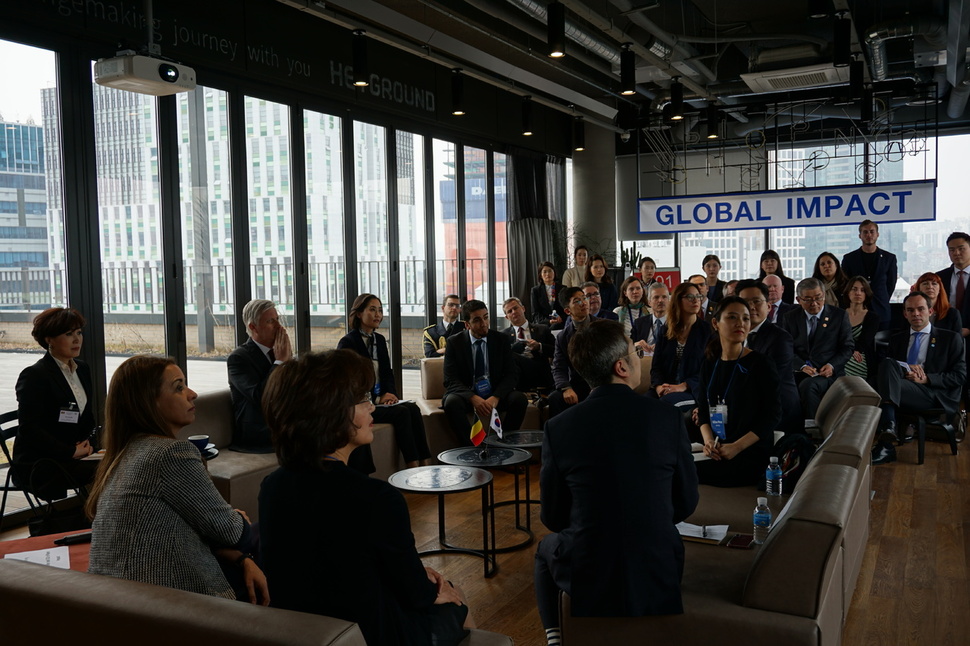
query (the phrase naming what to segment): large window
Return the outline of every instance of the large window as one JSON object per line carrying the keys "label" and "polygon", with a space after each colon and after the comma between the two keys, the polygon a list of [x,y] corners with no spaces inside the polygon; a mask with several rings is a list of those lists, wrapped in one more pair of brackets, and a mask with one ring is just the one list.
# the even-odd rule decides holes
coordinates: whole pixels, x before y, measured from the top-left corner
{"label": "large window", "polygon": [[494,257],[495,255],[496,311],[501,311],[503,301],[511,296],[507,235],[507,155],[500,153],[494,153],[493,158],[495,213],[495,236]]}
{"label": "large window", "polygon": [[385,304],[389,302],[389,271],[387,172],[385,136],[385,128],[360,122],[354,122],[356,210],[356,229],[358,264],[358,284],[360,293],[370,293],[379,297]]}
{"label": "large window", "polygon": [[464,174],[465,238],[466,298],[479,300],[488,303],[489,299],[488,295],[490,278],[489,272],[488,218],[487,203],[488,193],[486,181],[485,150],[464,146]]}
{"label": "large window", "polygon": [[423,356],[422,331],[429,313],[426,297],[426,264],[427,260],[426,237],[426,213],[424,136],[398,130],[396,140],[399,264],[402,326],[401,335],[402,358],[404,365],[415,365]]}
{"label": "large window", "polygon": [[434,214],[436,278],[436,301],[440,304],[446,294],[463,294],[465,290],[458,284],[458,251],[456,158],[456,148],[454,143],[435,139],[433,143],[433,172]]}

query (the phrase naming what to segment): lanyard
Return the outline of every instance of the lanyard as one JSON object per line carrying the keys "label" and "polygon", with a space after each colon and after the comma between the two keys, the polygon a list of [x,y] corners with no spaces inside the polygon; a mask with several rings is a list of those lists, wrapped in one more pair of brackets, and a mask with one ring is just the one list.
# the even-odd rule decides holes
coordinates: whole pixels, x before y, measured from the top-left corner
{"label": "lanyard", "polygon": [[[743,345],[741,351],[737,360],[735,360],[735,364],[731,372],[727,385],[724,390],[722,396],[718,399],[723,402],[731,387],[735,374],[739,367],[739,362],[744,350]],[[709,405],[717,405],[711,403],[711,389],[714,379],[717,374],[717,369],[720,362],[720,358],[718,358],[707,387],[707,396]],[[746,373],[746,371],[742,368],[742,372]]]}

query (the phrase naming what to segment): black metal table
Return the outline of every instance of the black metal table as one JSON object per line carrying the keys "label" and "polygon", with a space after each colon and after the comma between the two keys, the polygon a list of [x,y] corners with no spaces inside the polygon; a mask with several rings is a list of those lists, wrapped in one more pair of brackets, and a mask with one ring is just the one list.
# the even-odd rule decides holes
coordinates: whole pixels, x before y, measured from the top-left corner
{"label": "black metal table", "polygon": [[[495,550],[494,493],[492,483],[492,474],[485,470],[470,466],[431,465],[411,468],[394,473],[388,478],[388,482],[398,490],[421,494],[432,494],[438,496],[438,537],[440,548],[419,552],[420,556],[458,553],[482,557],[484,564],[484,577],[489,578],[495,575],[498,570]],[[481,550],[451,545],[446,538],[445,515],[445,495],[469,491],[481,490],[481,498],[483,543]]]}

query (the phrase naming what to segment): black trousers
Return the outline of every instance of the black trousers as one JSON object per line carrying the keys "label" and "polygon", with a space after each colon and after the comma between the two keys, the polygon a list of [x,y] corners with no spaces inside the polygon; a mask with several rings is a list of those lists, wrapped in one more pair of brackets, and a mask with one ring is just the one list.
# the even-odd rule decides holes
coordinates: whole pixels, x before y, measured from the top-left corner
{"label": "black trousers", "polygon": [[414,462],[430,458],[430,451],[421,413],[417,405],[411,402],[397,404],[393,406],[380,406],[375,409],[372,415],[375,423],[385,423],[393,425],[396,440],[405,462]]}
{"label": "black trousers", "polygon": [[802,407],[802,412],[805,419],[814,419],[819,405],[825,394],[837,378],[836,376],[830,377],[817,376],[811,377],[802,372],[797,372],[795,378]]}
{"label": "black trousers", "polygon": [[[475,411],[470,401],[456,394],[445,394],[441,404],[449,423],[450,427],[460,446],[471,446],[470,435],[471,424],[467,416]],[[496,408],[500,414],[503,432],[510,432],[519,430],[523,422],[528,402],[524,394],[518,391],[512,391],[500,399]],[[490,419],[481,420],[486,430]]]}
{"label": "black trousers", "polygon": [[931,389],[925,385],[915,383],[905,379],[905,374],[902,368],[894,359],[884,358],[879,364],[876,389],[883,401],[890,402],[900,409],[918,411],[941,406],[937,401]]}
{"label": "black trousers", "polygon": [[[558,389],[548,396],[549,411],[549,419],[568,409],[570,405],[565,402],[564,396],[562,391]],[[576,393],[578,398],[578,402],[584,401],[589,395],[591,389],[586,380],[574,378],[570,383],[570,385]]]}

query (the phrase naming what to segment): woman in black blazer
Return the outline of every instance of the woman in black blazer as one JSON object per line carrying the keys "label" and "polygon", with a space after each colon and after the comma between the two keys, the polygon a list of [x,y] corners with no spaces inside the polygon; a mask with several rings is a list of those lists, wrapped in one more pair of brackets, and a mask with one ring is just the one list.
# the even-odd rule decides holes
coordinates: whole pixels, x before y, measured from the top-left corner
{"label": "woman in black blazer", "polygon": [[41,359],[21,372],[16,385],[19,431],[14,447],[12,476],[16,484],[47,500],[64,497],[68,489],[85,486],[92,481],[98,464],[96,460],[81,460],[93,452],[96,426],[90,371],[85,363],[78,360],[83,338],[81,329],[85,323],[83,316],[74,308],[51,308],[39,314],[34,321],[32,336],[47,352]]}
{"label": "woman in black blazer", "polygon": [[532,312],[531,323],[549,325],[554,329],[562,329],[566,315],[558,299],[558,295],[562,292],[563,286],[558,280],[557,273],[553,264],[547,261],[540,264],[537,270],[538,284],[531,289],[531,304]]}
{"label": "woman in black blazer", "polygon": [[719,273],[721,269],[721,265],[718,255],[710,254],[704,257],[702,264],[702,268],[705,274],[705,285],[707,289],[706,296],[710,304],[715,305],[724,297],[723,291],[726,285],[725,281],[719,279]]}
{"label": "woman in black blazer", "polygon": [[763,281],[766,275],[771,274],[777,275],[781,279],[784,290],[782,298],[782,302],[789,304],[794,304],[795,292],[795,281],[785,276],[779,255],[773,250],[768,249],[762,253],[760,263],[760,269],[758,278],[759,282]]}
{"label": "woman in black blazer", "polygon": [[400,402],[385,338],[376,331],[383,319],[383,310],[381,300],[373,294],[361,294],[356,298],[348,315],[351,331],[338,342],[337,349],[350,349],[371,360],[374,367],[375,381],[372,398],[377,407],[372,415],[377,423],[387,423],[393,425],[396,440],[408,468],[430,464],[430,452],[420,409],[412,402]]}
{"label": "woman in black blazer", "polygon": [[911,288],[911,291],[922,291],[929,299],[929,305],[933,311],[930,319],[932,324],[941,329],[945,329],[960,335],[961,329],[964,325],[960,312],[950,304],[947,290],[939,276],[931,271],[920,276]]}
{"label": "woman in black blazer", "polygon": [[675,288],[668,310],[668,319],[656,343],[651,371],[651,394],[674,406],[685,406],[693,403],[698,385],[701,365],[704,359],[704,353],[710,334],[710,324],[698,316],[703,297],[698,286],[690,283],[682,283]]}
{"label": "woman in black blazer", "polygon": [[617,288],[609,274],[609,268],[603,256],[594,254],[587,265],[586,282],[593,282],[598,285],[602,301],[601,310],[612,312],[618,305],[618,298],[619,296]]}

